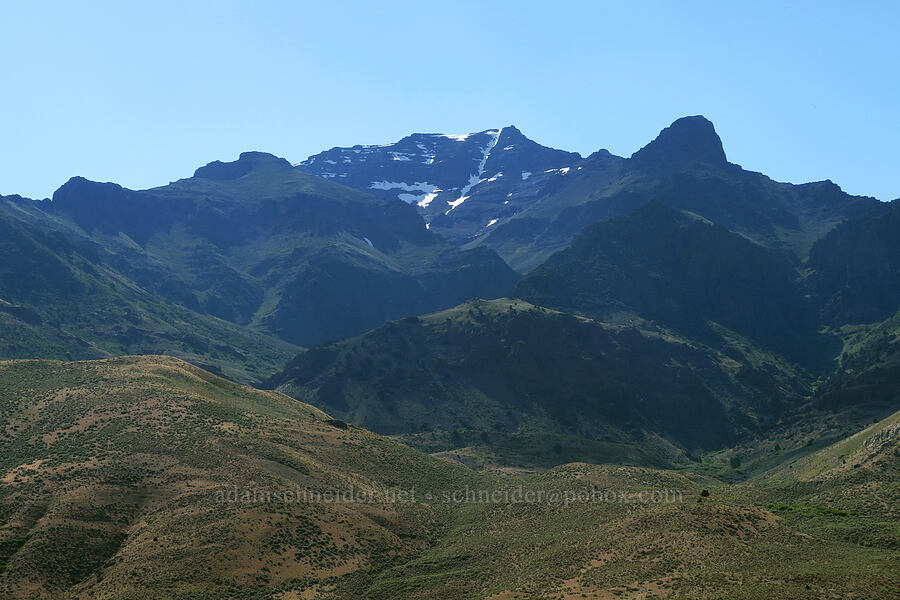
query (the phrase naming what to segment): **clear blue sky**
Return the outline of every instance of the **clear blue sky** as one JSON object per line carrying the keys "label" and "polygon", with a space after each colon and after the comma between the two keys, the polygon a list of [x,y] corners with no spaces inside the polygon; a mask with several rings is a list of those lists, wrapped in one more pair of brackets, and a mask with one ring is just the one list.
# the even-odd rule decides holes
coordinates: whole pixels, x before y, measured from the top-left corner
{"label": "clear blue sky", "polygon": [[894,2],[700,2],[248,2],[117,2],[5,2],[0,5],[0,193],[45,197],[74,174],[142,189],[190,175],[197,166],[253,149],[268,151],[296,162],[330,146],[391,142],[416,131],[461,133],[512,124],[540,143],[587,154],[602,147],[627,157],[680,115],[703,114],[714,121],[730,160],[783,181],[802,182],[830,178],[850,192],[889,200],[900,196],[900,3]]}

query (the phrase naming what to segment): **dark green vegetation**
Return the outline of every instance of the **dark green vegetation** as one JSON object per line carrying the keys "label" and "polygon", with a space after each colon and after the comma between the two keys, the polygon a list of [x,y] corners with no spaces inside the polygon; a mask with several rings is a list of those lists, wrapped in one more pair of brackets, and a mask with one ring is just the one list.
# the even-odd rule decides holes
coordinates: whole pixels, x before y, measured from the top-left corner
{"label": "dark green vegetation", "polygon": [[301,354],[270,383],[292,396],[379,433],[403,435],[401,439],[432,452],[466,447],[462,460],[484,460],[519,466],[549,466],[575,460],[663,466],[688,461],[686,453],[717,449],[743,436],[765,431],[785,409],[798,405],[807,391],[803,373],[732,335],[735,341],[719,350],[687,340],[659,327],[604,323],[531,305],[521,300],[474,301],[447,311],[391,323],[360,337],[311,349]]}
{"label": "dark green vegetation", "polygon": [[[78,363],[15,361],[0,364],[0,586],[4,598],[478,598],[685,597],[748,598],[895,597],[900,569],[900,532],[897,527],[898,473],[898,415],[745,484],[729,486],[689,473],[632,467],[573,464],[534,474],[488,473],[430,457],[396,442],[343,423],[283,395],[241,387],[170,357],[142,357]],[[371,491],[368,503],[228,502],[225,494],[237,490]],[[508,492],[508,499],[495,502],[445,502],[446,494],[465,489]],[[586,501],[591,489],[615,494]],[[644,501],[655,490],[669,501]]]}

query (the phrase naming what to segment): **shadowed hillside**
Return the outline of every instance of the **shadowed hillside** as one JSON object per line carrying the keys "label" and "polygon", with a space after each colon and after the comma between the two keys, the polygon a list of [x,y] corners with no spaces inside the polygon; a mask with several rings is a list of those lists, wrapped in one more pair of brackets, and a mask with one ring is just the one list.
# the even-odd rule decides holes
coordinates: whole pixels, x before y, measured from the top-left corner
{"label": "shadowed hillside", "polygon": [[684,460],[684,451],[718,448],[743,436],[758,433],[803,396],[807,383],[803,372],[766,353],[731,332],[721,352],[659,328],[598,322],[511,299],[474,301],[447,311],[391,323],[360,337],[314,348],[301,354],[270,381],[270,385],[347,420],[385,434],[403,434],[403,439],[430,451],[469,447],[513,464],[549,466],[573,460],[663,465]]}
{"label": "shadowed hillside", "polygon": [[793,266],[771,251],[704,219],[651,203],[626,216],[588,226],[571,247],[556,254],[521,280],[514,294],[533,303],[603,319],[622,313],[657,323],[715,347],[720,344],[716,326],[724,327],[788,358],[792,362],[814,368],[831,368],[827,361],[839,350],[838,340],[819,335],[816,312],[806,299]]}

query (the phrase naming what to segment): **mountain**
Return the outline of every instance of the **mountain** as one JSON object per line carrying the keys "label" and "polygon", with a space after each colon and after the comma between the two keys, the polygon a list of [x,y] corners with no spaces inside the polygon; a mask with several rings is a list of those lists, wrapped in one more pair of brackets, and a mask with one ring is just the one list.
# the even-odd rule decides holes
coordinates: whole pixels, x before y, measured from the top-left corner
{"label": "mountain", "polygon": [[[161,351],[205,356],[200,364],[216,365],[215,352],[241,356],[249,348],[266,369],[286,360],[300,346],[357,334],[392,319],[452,306],[473,297],[494,297],[506,294],[518,278],[495,253],[485,248],[462,250],[429,232],[412,206],[380,199],[296,170],[286,161],[264,153],[245,153],[234,163],[214,162],[197,170],[194,176],[151,190],[133,191],[117,185],[74,178],[57,190],[52,200],[36,202],[20,198],[3,199],[3,224],[9,231],[0,250],[7,272],[0,286],[0,299],[59,326],[101,349],[72,353],[72,343],[52,355],[35,350],[41,346],[60,346],[53,336],[30,342],[18,353],[11,349],[6,356],[94,357],[131,352]],[[42,336],[19,323],[15,339]],[[175,335],[167,346],[148,347],[146,340]],[[115,307],[91,322],[94,304]],[[179,339],[199,335],[203,340],[181,349]],[[111,289],[112,299],[96,292],[101,285]],[[241,376],[241,380],[258,380],[258,370]],[[216,347],[211,351],[192,349],[205,343]],[[140,316],[153,311],[153,319]]]}
{"label": "mountain", "polygon": [[656,171],[662,173],[688,170],[699,165],[706,165],[714,167],[727,167],[728,163],[721,141],[710,121],[701,116],[690,116],[678,119],[668,127],[664,128],[652,142],[633,154],[628,164],[628,170],[645,171]]}
{"label": "mountain", "polygon": [[[844,480],[847,484],[843,494],[848,498],[852,497],[850,489],[876,482],[883,492],[896,498],[900,491],[897,485],[897,478],[900,473],[900,410],[859,431],[821,449],[790,462],[786,462],[761,477],[766,479],[790,482],[801,481]],[[891,502],[889,510],[896,511],[896,502]]]}
{"label": "mountain", "polygon": [[883,411],[896,408],[900,399],[900,218],[899,203],[895,200],[872,209],[868,215],[841,223],[813,246],[806,268],[806,283],[821,323],[842,338],[843,345],[834,374],[817,389],[816,407],[838,412]]}
{"label": "mountain", "polygon": [[716,350],[658,328],[603,323],[535,306],[520,300],[473,301],[450,310],[391,323],[359,337],[303,351],[269,385],[337,416],[380,433],[396,435],[419,448],[436,451],[462,450],[463,459],[518,466],[550,466],[575,460],[665,466],[686,461],[685,455],[716,448],[761,431],[788,407],[799,402],[809,383],[801,372],[743,341]]}
{"label": "mountain", "polygon": [[818,470],[803,468],[799,484],[773,476],[744,485],[728,485],[691,473],[611,465],[570,464],[539,473],[479,473],[345,423],[280,394],[242,387],[170,357],[148,356],[84,362],[0,361],[0,595],[11,599],[330,598],[461,599],[551,597],[814,597],[825,595],[891,599],[897,590],[896,461],[896,424],[887,421],[848,440],[846,470],[838,477],[807,479]]}
{"label": "mountain", "polygon": [[811,270],[810,285],[820,304],[824,321],[831,325],[870,323],[880,321],[894,314],[900,307],[900,201],[895,200],[872,208],[867,215],[841,223],[815,244],[811,251],[807,267]]}
{"label": "mountain", "polygon": [[[233,163],[212,163],[198,170],[194,177],[140,193],[121,189],[120,198],[109,201],[99,187],[79,180],[62,187],[46,209],[69,217],[78,225],[114,244],[121,232],[142,247],[137,260],[162,263],[193,292],[203,309],[240,322],[249,322],[292,343],[303,345],[359,333],[389,319],[452,305],[473,296],[501,296],[516,277],[491,251],[460,251],[430,233],[412,208],[396,202],[386,202],[301,172],[282,159],[261,153],[246,153]],[[453,284],[439,281],[446,274]]]}
{"label": "mountain", "polygon": [[863,204],[862,214],[839,223],[811,247],[808,260],[799,263],[792,257],[711,222],[686,209],[674,210],[652,201],[626,215],[586,226],[570,247],[555,254],[519,281],[514,296],[542,306],[614,322],[646,322],[672,329],[690,340],[720,349],[736,334],[823,378],[817,386],[812,409],[841,413],[890,409],[900,398],[897,339],[900,310],[900,222],[896,203]]}
{"label": "mountain", "polygon": [[[728,163],[713,125],[700,116],[680,119],[627,160],[601,150],[586,158],[538,145],[512,126],[469,135],[414,134],[391,146],[336,148],[293,167],[285,160],[260,152],[243,153],[236,162],[210,162],[189,178],[141,192],[73,177],[46,202],[9,197],[0,202],[7,235],[1,250],[10,270],[0,288],[3,357],[93,358],[124,353],[172,352],[244,381],[258,381],[301,347],[357,335],[391,320],[448,308],[474,297],[493,298],[508,295],[519,277],[498,255],[519,271],[533,270],[559,250],[567,248],[587,225],[629,213],[651,202],[701,217],[775,252],[793,268],[806,272],[805,289],[824,313],[851,302],[840,275],[840,261],[856,257],[860,273],[882,269],[881,284],[876,272],[851,285],[863,305],[870,292],[885,298],[871,317],[875,321],[893,314],[889,239],[876,251],[885,259],[871,263],[862,223],[875,219],[893,227],[877,200],[849,196],[829,182],[796,186],[777,183]],[[841,327],[845,317],[823,317],[831,328]],[[846,226],[825,241],[825,233],[846,220]],[[815,244],[808,268],[804,261]]]}
{"label": "mountain", "polygon": [[338,147],[310,157],[296,166],[303,170],[393,200],[400,200],[417,206],[430,229],[460,244],[464,243],[495,226],[499,221],[512,214],[533,195],[532,191],[549,177],[582,162],[579,154],[545,147],[527,138],[514,125],[465,135],[429,134],[414,133],[391,145]]}
{"label": "mountain", "polygon": [[857,410],[877,408],[889,409],[900,404],[900,308],[896,313],[882,322],[867,325],[845,326],[841,329],[844,347],[838,361],[839,365],[834,374],[819,387],[816,399],[818,405],[833,410]]}
{"label": "mountain", "polygon": [[[0,198],[0,356],[8,358],[40,357],[73,360],[108,357],[125,353],[172,353],[241,381],[259,381],[300,350],[296,345],[204,313],[186,290],[164,274],[161,268],[129,269],[128,277],[114,263],[127,264],[112,250],[106,249],[38,208],[39,203],[16,197]],[[153,292],[167,287],[168,292],[164,298]],[[115,249],[134,252],[130,247]]]}
{"label": "mountain", "polygon": [[417,205],[431,230],[464,247],[486,246],[495,250],[518,272],[529,272],[558,250],[566,248],[586,225],[628,213],[652,200],[674,208],[690,211],[788,256],[805,261],[814,242],[843,220],[861,216],[879,204],[875,199],[850,196],[830,181],[800,185],[782,184],[728,162],[722,143],[712,123],[700,115],[680,118],[662,131],[657,138],[626,159],[601,150],[588,157],[540,146],[512,126],[465,135],[413,134],[394,144],[331,149],[303,161],[297,168],[364,190]]}
{"label": "mountain", "polygon": [[[900,548],[897,513],[900,316],[897,204],[850,196],[828,181],[792,187],[730,163],[711,122],[686,116],[628,159],[601,150],[587,157],[541,147],[511,127],[462,136],[416,134],[388,147],[335,148],[298,166],[259,151],[199,168],[192,177],[144,191],[74,177],[46,201],[0,197],[0,358],[67,360],[0,360],[0,598],[456,598],[677,597],[730,598],[896,597]],[[248,388],[234,382],[266,383],[278,392]]]}
{"label": "mountain", "polygon": [[538,266],[554,252],[568,247],[586,225],[628,213],[651,201],[681,210],[687,210],[796,260],[805,260],[814,242],[842,221],[863,215],[880,204],[876,199],[850,196],[830,181],[798,185],[774,182],[763,174],[743,170],[740,166],[727,162],[720,139],[710,121],[698,116],[678,119],[653,141],[625,161],[602,151],[590,157],[578,168],[571,169],[552,187],[508,219],[469,243],[492,247],[515,269],[524,273]]}
{"label": "mountain", "polygon": [[824,363],[837,351],[837,341],[818,335],[818,320],[791,263],[766,248],[694,214],[676,211],[652,201],[628,215],[587,226],[570,247],[557,253],[519,282],[514,295],[535,304],[606,320],[622,315],[651,321],[707,344],[716,345],[722,334],[716,328],[724,328],[810,368]]}
{"label": "mountain", "polygon": [[624,215],[587,226],[569,248],[559,251],[517,283],[513,299],[467,303],[451,310],[391,323],[357,338],[318,346],[300,354],[268,384],[348,421],[475,466],[547,467],[570,461],[610,462],[656,466],[683,464],[693,456],[737,444],[752,446],[803,418],[821,419],[824,428],[835,427],[834,419],[876,414],[897,401],[895,352],[896,318],[874,325],[826,329],[810,284],[818,272],[798,269],[797,260],[685,210],[677,210],[652,201]]}

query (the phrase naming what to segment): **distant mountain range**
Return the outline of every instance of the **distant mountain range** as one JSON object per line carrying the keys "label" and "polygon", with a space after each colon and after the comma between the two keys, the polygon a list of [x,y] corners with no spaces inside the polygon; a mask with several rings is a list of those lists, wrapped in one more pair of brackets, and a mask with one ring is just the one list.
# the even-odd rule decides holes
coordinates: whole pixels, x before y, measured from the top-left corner
{"label": "distant mountain range", "polygon": [[[561,453],[549,460],[609,460],[655,464],[680,460],[635,432],[654,432],[690,453],[765,431],[797,411],[835,407],[854,384],[877,393],[853,407],[882,413],[900,396],[900,389],[890,386],[892,367],[858,347],[891,343],[890,325],[900,307],[896,204],[847,195],[831,182],[796,185],[779,183],[730,163],[712,124],[701,116],[678,120],[628,160],[600,151],[585,159],[526,142],[514,127],[465,136],[413,135],[393,145],[331,149],[300,164],[300,168],[417,205],[430,228],[465,248],[491,247],[524,275],[509,301],[468,306],[385,327],[359,338],[302,354],[269,383],[342,417],[432,451],[468,447],[467,461],[543,463],[551,446]],[[449,176],[420,198],[379,182],[416,183],[438,181],[438,174]],[[679,429],[679,414],[697,413],[703,435]],[[606,343],[597,326],[561,319],[567,313],[610,327]],[[411,151],[422,146],[428,156]]]}
{"label": "distant mountain range", "polygon": [[[900,518],[900,203],[847,195],[832,183],[782,184],[729,162],[712,123],[698,116],[679,119],[629,159],[600,150],[587,157],[538,145],[512,126],[465,135],[413,134],[394,144],[331,149],[296,165],[261,151],[199,167],[192,177],[140,192],[74,177],[47,200],[0,197],[0,596],[12,598],[276,598],[797,597],[896,597]],[[216,494],[257,490],[340,492],[349,488],[369,494],[373,502],[215,502]],[[452,502],[443,493],[476,490],[566,494],[601,489],[616,502]],[[679,502],[654,504],[632,499],[674,489]],[[385,500],[398,491],[419,494],[406,503]]]}
{"label": "distant mountain range", "polygon": [[466,135],[413,134],[394,144],[332,149],[305,160],[298,168],[349,186],[416,205],[432,230],[463,246],[485,245],[495,250],[517,271],[527,272],[570,243],[585,225],[629,212],[650,200],[693,212],[773,249],[805,258],[814,242],[840,221],[862,215],[879,204],[875,199],[849,196],[831,182],[797,185],[780,183],[729,163],[712,123],[700,116],[678,119],[649,144],[626,160],[601,150],[584,159],[578,154],[550,149],[533,142],[513,126]]}
{"label": "distant mountain range", "polygon": [[[888,335],[900,306],[900,233],[896,205],[846,194],[830,181],[800,185],[779,183],[730,163],[711,122],[700,116],[680,118],[627,160],[601,150],[587,157],[538,145],[512,126],[465,135],[413,134],[394,144],[330,149],[295,166],[269,154],[248,151],[232,162],[211,162],[186,179],[142,192],[74,177],[45,202],[6,196],[0,203],[0,357],[90,358],[145,353],[173,354],[240,381],[277,386],[333,413],[382,433],[401,435],[421,447],[449,449],[481,445],[489,460],[547,464],[563,458],[600,461],[612,448],[635,463],[671,464],[717,445],[760,434],[820,389],[837,398],[851,376],[840,360],[854,361],[856,372],[870,373],[861,349]],[[560,455],[523,456],[534,430],[557,441]],[[695,403],[708,422],[696,432],[677,413]],[[631,453],[645,432],[665,440],[643,455]],[[389,321],[429,315],[377,329]]]}
{"label": "distant mountain range", "polygon": [[[428,231],[412,206],[367,195],[294,169],[285,161],[263,153],[246,153],[233,163],[212,163],[197,170],[194,177],[142,192],[74,177],[54,194],[52,201],[36,202],[16,197],[4,198],[0,204],[0,225],[11,232],[4,239],[4,259],[0,271],[0,300],[5,301],[9,333],[2,338],[7,356],[91,357],[149,351],[175,353],[251,382],[258,371],[246,372],[244,363],[272,369],[300,346],[361,333],[386,321],[448,307],[476,296],[494,297],[509,293],[518,276],[489,248],[460,249]],[[27,309],[35,315],[31,323],[11,318]]]}

